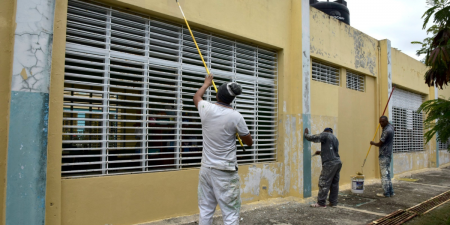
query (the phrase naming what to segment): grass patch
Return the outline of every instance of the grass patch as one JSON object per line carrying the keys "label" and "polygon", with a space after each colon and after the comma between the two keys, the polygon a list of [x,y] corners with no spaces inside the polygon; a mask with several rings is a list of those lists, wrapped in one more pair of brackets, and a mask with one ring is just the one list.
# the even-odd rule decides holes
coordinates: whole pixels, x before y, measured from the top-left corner
{"label": "grass patch", "polygon": [[422,216],[415,217],[414,219],[406,223],[408,225],[450,225],[450,202],[447,202],[447,203],[441,206]]}

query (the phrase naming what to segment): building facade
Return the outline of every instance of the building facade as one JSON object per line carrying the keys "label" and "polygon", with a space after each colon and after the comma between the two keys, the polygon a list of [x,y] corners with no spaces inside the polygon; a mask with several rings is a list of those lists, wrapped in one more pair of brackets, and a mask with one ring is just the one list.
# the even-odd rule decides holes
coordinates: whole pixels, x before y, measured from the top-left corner
{"label": "building facade", "polygon": [[[68,0],[16,0],[0,2],[0,39],[5,46],[0,53],[0,62],[6,75],[1,77],[1,104],[0,191],[0,224],[136,224],[167,218],[198,213],[197,202],[197,187],[202,145],[200,119],[191,99],[206,73],[175,1],[100,0],[96,1]],[[327,127],[332,127],[340,142],[340,155],[343,163],[341,185],[349,184],[351,175],[359,172],[387,100],[394,86],[394,92],[385,114],[396,128],[394,144],[393,173],[398,174],[426,168],[435,168],[450,164],[450,155],[445,149],[448,143],[424,142],[423,115],[416,111],[423,101],[450,97],[450,89],[438,90],[424,85],[425,65],[392,47],[388,39],[378,40],[311,7],[308,0],[196,0],[184,1],[180,0],[209,68],[214,73],[216,85],[235,80],[243,86],[243,94],[231,105],[243,115],[255,141],[254,146],[245,152],[237,148],[243,204],[278,197],[307,198],[317,189],[321,165],[320,159],[310,155],[321,147],[303,139],[304,127],[317,134]],[[372,148],[364,168],[366,179],[379,179],[378,149]],[[214,89],[209,89],[205,97],[215,102]]]}

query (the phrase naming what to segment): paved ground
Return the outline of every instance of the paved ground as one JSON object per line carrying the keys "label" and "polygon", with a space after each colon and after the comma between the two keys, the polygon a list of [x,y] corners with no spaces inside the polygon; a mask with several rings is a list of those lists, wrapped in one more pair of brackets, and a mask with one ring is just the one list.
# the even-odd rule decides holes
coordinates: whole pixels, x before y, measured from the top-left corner
{"label": "paved ground", "polygon": [[[340,206],[336,208],[330,208],[322,209],[310,208],[308,204],[315,199],[307,199],[300,202],[293,199],[276,199],[263,202],[250,204],[243,206],[241,213],[241,224],[276,225],[312,224],[316,225],[335,224],[366,224],[393,212],[399,209],[405,209],[420,203],[444,192],[450,190],[450,167],[439,169],[430,169],[424,170],[419,173],[409,174],[405,174],[401,177],[417,179],[419,180],[414,182],[409,181],[395,180],[394,185],[395,196],[391,198],[380,198],[375,195],[381,191],[380,184],[366,185],[364,193],[359,195],[352,194],[350,190],[345,190],[339,193]],[[175,224],[192,225],[198,224],[197,214],[192,216],[175,218],[167,220],[149,223],[145,225]],[[216,212],[213,224],[223,224],[220,212]]]}

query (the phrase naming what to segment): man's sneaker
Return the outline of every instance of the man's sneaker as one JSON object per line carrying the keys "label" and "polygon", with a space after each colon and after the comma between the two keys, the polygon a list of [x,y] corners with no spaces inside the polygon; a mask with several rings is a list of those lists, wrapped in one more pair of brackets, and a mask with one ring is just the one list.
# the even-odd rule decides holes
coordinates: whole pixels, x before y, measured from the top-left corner
{"label": "man's sneaker", "polygon": [[326,206],[323,206],[317,203],[313,203],[315,204],[311,204],[310,207],[317,208],[326,208]]}
{"label": "man's sneaker", "polygon": [[377,193],[376,196],[381,197],[385,197],[386,198],[391,196],[386,196],[382,193]]}
{"label": "man's sneaker", "polygon": [[338,206],[336,205],[334,205],[330,203],[329,202],[328,207],[333,207],[333,208]]}

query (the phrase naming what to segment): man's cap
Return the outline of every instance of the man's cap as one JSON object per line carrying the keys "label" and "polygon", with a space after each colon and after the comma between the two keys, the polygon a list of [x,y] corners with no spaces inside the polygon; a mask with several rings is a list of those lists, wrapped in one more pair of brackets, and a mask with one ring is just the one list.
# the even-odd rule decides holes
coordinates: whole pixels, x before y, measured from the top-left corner
{"label": "man's cap", "polygon": [[332,133],[333,133],[333,132],[332,128],[326,128],[325,127],[324,132],[328,131]]}

